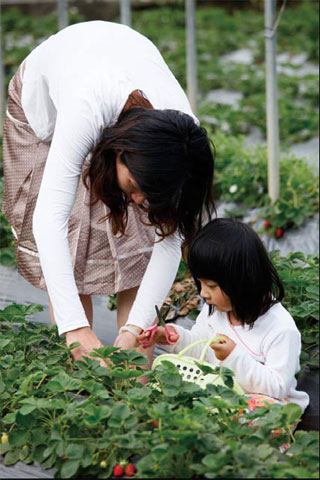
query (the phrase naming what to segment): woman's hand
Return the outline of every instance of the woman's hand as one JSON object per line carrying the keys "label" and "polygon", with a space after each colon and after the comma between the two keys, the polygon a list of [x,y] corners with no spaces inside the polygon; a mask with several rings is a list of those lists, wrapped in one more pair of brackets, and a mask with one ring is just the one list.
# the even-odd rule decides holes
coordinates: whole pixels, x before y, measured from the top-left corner
{"label": "woman's hand", "polygon": [[214,350],[216,358],[221,361],[228,357],[231,352],[232,352],[236,345],[236,343],[227,336],[219,333],[217,333],[217,336],[222,337],[224,341],[223,343],[221,342],[215,342],[210,345],[210,347]]}
{"label": "woman's hand", "polygon": [[[75,361],[81,360],[83,356],[87,356],[95,349],[102,347],[103,345],[90,327],[84,327],[77,329],[73,330],[66,333],[66,343],[68,347],[73,343],[78,342],[82,345],[71,350],[71,355]],[[106,366],[105,365],[102,360],[96,359],[99,360],[102,366]]]}
{"label": "woman's hand", "polygon": [[[157,343],[159,344],[168,345],[169,343],[167,340],[167,336],[165,331],[165,327],[157,327],[156,331],[152,340],[150,342],[149,338],[152,332],[148,331],[144,332],[137,337],[137,339],[142,345],[146,343],[148,347]],[[166,327],[169,332],[170,332],[169,337],[170,341],[175,343],[179,338],[179,335],[174,327],[170,325]]]}
{"label": "woman's hand", "polygon": [[[139,346],[139,344],[137,340],[138,337],[136,337],[131,333],[127,331],[124,331],[116,337],[114,344],[114,346],[119,347],[122,349],[131,349],[135,348]],[[139,327],[138,326],[130,325],[130,327],[134,328],[137,332],[138,333],[142,333],[143,330]]]}

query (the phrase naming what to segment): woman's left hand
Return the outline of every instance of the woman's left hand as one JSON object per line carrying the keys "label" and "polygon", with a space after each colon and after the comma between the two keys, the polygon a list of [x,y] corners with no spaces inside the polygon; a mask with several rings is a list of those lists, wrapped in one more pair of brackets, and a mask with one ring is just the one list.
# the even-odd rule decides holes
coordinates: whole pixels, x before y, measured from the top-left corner
{"label": "woman's left hand", "polygon": [[236,343],[227,336],[219,333],[217,333],[217,336],[223,338],[224,342],[223,343],[217,342],[211,344],[210,346],[214,351],[216,358],[221,361],[228,357],[231,352],[232,352],[236,345]]}

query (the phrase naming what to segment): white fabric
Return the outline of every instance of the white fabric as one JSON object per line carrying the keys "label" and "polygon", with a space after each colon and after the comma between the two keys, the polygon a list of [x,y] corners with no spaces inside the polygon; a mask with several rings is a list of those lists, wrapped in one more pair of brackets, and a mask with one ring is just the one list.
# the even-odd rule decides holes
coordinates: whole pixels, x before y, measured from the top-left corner
{"label": "white fabric", "polygon": [[[80,327],[89,325],[77,292],[67,238],[68,219],[73,205],[83,163],[100,136],[103,129],[115,123],[130,93],[137,89],[143,91],[155,109],[175,109],[191,115],[198,124],[185,94],[164,61],[156,47],[145,37],[126,26],[102,21],[95,21],[73,25],[52,36],[33,51],[26,59],[22,91],[22,105],[29,123],[40,140],[52,141],[33,219],[33,230],[49,295],[51,299],[58,329],[60,334]],[[174,238],[156,244],[146,274],[148,280],[139,291],[133,310],[130,315],[130,324],[148,326],[154,322],[154,304],[161,305],[170,288],[176,272],[180,255],[180,243]]]}
{"label": "white fabric", "polygon": [[[309,397],[307,393],[296,390],[297,381],[295,375],[300,369],[299,360],[301,349],[301,335],[288,311],[279,303],[271,307],[267,313],[259,317],[250,330],[248,325],[242,326],[235,326],[231,324],[226,313],[215,310],[213,314],[209,316],[209,306],[205,304],[191,330],[172,324],[180,336],[175,345],[171,346],[167,345],[162,346],[171,353],[178,353],[184,348],[197,340],[211,338],[219,334],[225,334],[235,342],[236,346],[226,359],[219,361],[210,347],[204,360],[215,366],[219,365],[227,367],[233,371],[236,379],[246,393],[254,393],[263,394],[278,399],[286,398],[291,402],[298,403],[304,412],[309,403]],[[189,350],[186,354],[198,359],[204,346],[200,345]]]}

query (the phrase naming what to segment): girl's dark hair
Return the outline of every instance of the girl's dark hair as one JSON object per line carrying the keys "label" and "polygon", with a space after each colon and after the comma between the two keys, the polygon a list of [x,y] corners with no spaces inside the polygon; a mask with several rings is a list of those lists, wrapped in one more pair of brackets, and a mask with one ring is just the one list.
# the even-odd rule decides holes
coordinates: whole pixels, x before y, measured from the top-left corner
{"label": "girl's dark hair", "polygon": [[204,216],[210,219],[215,210],[212,192],[213,182],[214,158],[210,142],[204,129],[198,126],[191,116],[175,110],[159,110],[144,108],[132,108],[123,112],[115,126],[106,128],[99,143],[94,149],[90,164],[83,176],[84,184],[89,188],[89,180],[94,199],[92,205],[101,199],[110,209],[108,216],[111,222],[113,232],[125,233],[128,216],[127,212],[128,200],[118,186],[116,171],[116,156],[118,151],[122,150],[121,160],[127,167],[139,187],[146,196],[147,204],[146,210],[150,224],[156,227],[157,233],[163,238],[178,230],[184,240],[184,246],[188,245],[200,227]]}
{"label": "girl's dark hair", "polygon": [[[247,225],[235,219],[215,219],[207,224],[197,235],[191,243],[188,256],[189,266],[200,293],[200,284],[199,279],[207,279],[216,282],[223,291],[229,296],[236,318],[243,324],[247,324],[252,327],[257,318],[267,312],[272,305],[281,301],[284,296],[284,288],[277,272],[274,267],[262,242],[254,230]],[[210,306],[209,313],[213,312],[214,307]]]}

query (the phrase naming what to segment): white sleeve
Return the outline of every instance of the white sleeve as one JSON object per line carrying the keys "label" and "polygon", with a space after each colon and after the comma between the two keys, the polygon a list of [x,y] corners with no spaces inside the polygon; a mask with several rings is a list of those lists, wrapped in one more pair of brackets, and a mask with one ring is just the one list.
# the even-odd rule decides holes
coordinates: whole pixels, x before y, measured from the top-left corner
{"label": "white sleeve", "polygon": [[156,236],[152,254],[149,262],[127,321],[127,324],[135,325],[143,329],[150,327],[154,323],[156,316],[155,304],[160,309],[168,293],[175,278],[179,265],[181,257],[181,247],[182,241],[178,233],[167,237],[158,243],[159,238]]}
{"label": "white sleeve", "polygon": [[89,325],[80,300],[74,277],[72,264],[68,241],[68,221],[75,198],[84,160],[93,146],[95,139],[94,127],[90,121],[90,107],[84,103],[77,103],[75,107],[59,113],[57,119],[54,133],[46,164],[33,218],[33,232],[37,245],[40,261],[49,295],[53,308],[58,329],[60,335],[71,330]]}
{"label": "white sleeve", "polygon": [[299,331],[291,329],[291,330],[281,332],[273,336],[266,346],[265,361],[265,365],[257,361],[242,347],[238,344],[227,358],[219,363],[220,365],[230,368],[235,374],[236,379],[243,389],[247,392],[264,394],[279,399],[285,398],[289,393],[299,363],[299,359],[301,347],[301,337]]}

